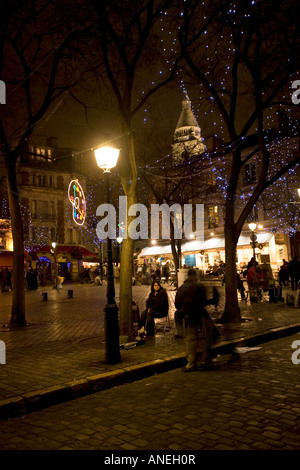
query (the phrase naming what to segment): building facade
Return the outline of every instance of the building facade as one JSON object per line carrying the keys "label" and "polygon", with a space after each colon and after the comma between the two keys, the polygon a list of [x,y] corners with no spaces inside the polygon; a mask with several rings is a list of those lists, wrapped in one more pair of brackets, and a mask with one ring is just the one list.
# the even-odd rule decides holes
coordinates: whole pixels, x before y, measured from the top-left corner
{"label": "building facade", "polygon": [[[201,158],[203,170],[200,175],[192,176],[194,185],[203,189],[194,196],[191,191],[191,202],[204,203],[204,242],[193,240],[182,240],[181,248],[182,256],[182,265],[195,266],[205,272],[209,268],[226,262],[225,255],[224,222],[225,189],[227,184],[228,169],[230,164],[230,155],[222,154],[222,142],[212,135],[205,140],[205,148],[198,123],[193,114],[189,99],[182,102],[182,111],[174,134],[172,153],[174,165],[190,159]],[[246,265],[253,255],[253,244],[248,222],[256,222],[255,235],[257,239],[254,246],[256,259],[260,262],[269,264],[276,273],[283,259],[288,260],[296,255],[300,255],[300,198],[297,191],[300,186],[299,168],[289,172],[262,194],[243,228],[238,244],[236,261],[238,268]],[[236,200],[237,214],[241,211],[257,182],[260,171],[261,160],[257,145],[250,144],[242,149],[243,171],[241,171]],[[274,173],[298,154],[300,150],[299,136],[283,136],[276,130],[268,146],[273,162],[269,172]],[[148,262],[153,264],[158,261],[163,264],[168,260],[172,260],[172,252],[170,243],[157,240],[157,244],[143,248],[139,255],[139,263]],[[218,155],[215,157],[205,160],[205,155]]]}
{"label": "building facade", "polygon": [[[86,177],[82,171],[81,163],[82,155],[72,149],[58,147],[56,139],[50,138],[45,146],[29,145],[20,156],[17,165],[17,174],[20,205],[23,218],[24,248],[25,267],[29,268],[38,269],[49,282],[53,278],[54,268],[54,252],[52,244],[56,244],[56,256],[59,274],[70,281],[78,278],[80,269],[85,258],[91,260],[95,258],[93,241],[89,234],[89,229],[87,222],[83,219],[86,215]],[[0,262],[2,267],[7,266],[12,267],[12,255],[13,247],[9,213],[7,199],[6,188],[4,182],[1,186],[2,216],[7,216],[2,218],[0,213],[0,233],[1,251]]]}

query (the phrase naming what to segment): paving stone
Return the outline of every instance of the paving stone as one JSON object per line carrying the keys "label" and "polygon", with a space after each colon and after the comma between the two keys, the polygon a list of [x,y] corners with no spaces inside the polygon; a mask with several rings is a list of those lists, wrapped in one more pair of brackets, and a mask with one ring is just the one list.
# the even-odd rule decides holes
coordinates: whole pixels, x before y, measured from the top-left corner
{"label": "paving stone", "polygon": [[[252,450],[291,449],[300,450],[300,409],[298,401],[300,384],[298,370],[291,362],[291,345],[295,335],[261,344],[261,349],[240,355],[240,362],[229,363],[220,355],[216,370],[202,373],[182,374],[179,368],[122,385],[36,411],[31,414],[1,422],[1,430],[7,431],[4,439],[0,433],[0,449],[97,449],[102,450],[185,449]],[[85,297],[87,308],[83,319],[79,301],[69,309],[59,300],[54,314],[48,307],[40,313],[37,307],[35,322],[47,319],[55,322],[51,325],[39,326],[17,336],[14,332],[5,332],[8,349],[8,364],[0,368],[0,399],[12,398],[17,393],[22,402],[24,396],[34,391],[52,387],[57,391],[62,384],[74,384],[74,389],[81,386],[80,379],[87,387],[86,377],[98,377],[120,368],[131,367],[139,369],[139,364],[177,354],[184,359],[184,342],[175,342],[174,330],[169,334],[159,335],[139,348],[120,352],[124,361],[114,367],[103,362],[103,316],[99,318],[99,302],[95,309],[95,297],[92,293],[90,299]],[[266,331],[287,321],[296,323],[296,311],[272,306],[272,316],[267,305],[261,304],[247,311],[250,315],[263,317],[262,322],[249,322],[242,332],[253,333],[256,323]],[[219,326],[223,337],[234,338],[240,334],[241,327]],[[134,289],[142,304],[149,288]],[[173,309],[174,293],[169,292]],[[104,296],[100,303],[105,301],[105,289],[101,289]],[[38,307],[32,295],[30,302]],[[173,322],[174,309],[170,315]]]}

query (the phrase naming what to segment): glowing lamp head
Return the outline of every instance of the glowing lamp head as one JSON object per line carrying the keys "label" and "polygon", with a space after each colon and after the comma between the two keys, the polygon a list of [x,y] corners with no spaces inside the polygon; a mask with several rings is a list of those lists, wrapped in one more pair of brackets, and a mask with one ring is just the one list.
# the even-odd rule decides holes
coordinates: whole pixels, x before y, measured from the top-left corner
{"label": "glowing lamp head", "polygon": [[119,154],[119,149],[117,149],[109,147],[101,147],[99,148],[94,150],[95,157],[98,165],[100,169],[101,167],[105,172],[109,172],[111,168],[115,167],[116,166]]}
{"label": "glowing lamp head", "polygon": [[248,225],[250,230],[253,231],[256,229],[256,223],[249,223]]}

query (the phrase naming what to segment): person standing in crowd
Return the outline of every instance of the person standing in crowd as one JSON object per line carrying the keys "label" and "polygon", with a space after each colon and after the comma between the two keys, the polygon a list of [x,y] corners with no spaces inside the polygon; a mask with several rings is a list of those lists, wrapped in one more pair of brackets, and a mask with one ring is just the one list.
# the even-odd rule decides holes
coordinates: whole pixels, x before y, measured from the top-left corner
{"label": "person standing in crowd", "polygon": [[168,284],[170,273],[169,263],[167,261],[163,267],[163,277],[165,278],[165,282]]}
{"label": "person standing in crowd", "polygon": [[159,264],[156,264],[155,271],[156,276],[159,281],[160,281],[161,277],[161,270]]}
{"label": "person standing in crowd", "polygon": [[291,286],[292,290],[297,290],[300,278],[300,261],[298,257],[297,256],[293,256],[295,257],[289,262],[288,272],[291,279]]}
{"label": "person standing in crowd", "polygon": [[146,309],[142,312],[138,328],[138,336],[136,339],[137,341],[142,339],[144,335],[150,336],[154,336],[154,318],[163,318],[167,316],[169,308],[168,296],[166,291],[160,284],[158,280],[154,280],[152,284],[150,293],[148,298],[146,302]]}
{"label": "person standing in crowd", "polygon": [[251,266],[247,273],[247,281],[251,303],[258,302],[258,294],[260,281],[263,279],[263,275],[262,270],[259,266],[253,265]]}
{"label": "person standing in crowd", "polygon": [[280,287],[281,286],[287,287],[289,278],[289,273],[288,269],[289,267],[289,263],[284,259],[283,258],[283,263],[280,267],[280,268],[278,275]]}
{"label": "person standing in crowd", "polygon": [[238,273],[237,274],[237,288],[240,293],[241,297],[242,300],[246,300],[245,291],[245,289],[243,281]]}
{"label": "person standing in crowd", "polygon": [[177,292],[175,299],[175,306],[177,310],[176,315],[179,321],[182,321],[184,326],[186,345],[186,354],[187,364],[181,371],[188,372],[198,370],[197,363],[199,353],[198,349],[200,344],[201,352],[201,358],[200,369],[210,366],[211,362],[211,347],[214,340],[219,334],[215,326],[213,321],[205,308],[208,304],[218,304],[218,294],[216,289],[214,289],[214,299],[210,300],[206,300],[206,290],[202,283],[197,282],[197,272],[193,269],[189,269],[186,280],[180,287]]}
{"label": "person standing in crowd", "polygon": [[2,288],[2,292],[6,292],[12,290],[11,275],[11,274],[8,268],[6,266],[3,272]]}

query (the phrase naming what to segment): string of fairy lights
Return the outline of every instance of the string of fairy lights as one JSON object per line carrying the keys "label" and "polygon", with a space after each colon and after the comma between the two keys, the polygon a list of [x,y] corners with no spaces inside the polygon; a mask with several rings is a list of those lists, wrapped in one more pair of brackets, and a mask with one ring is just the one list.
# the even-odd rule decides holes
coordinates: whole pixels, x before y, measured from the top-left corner
{"label": "string of fairy lights", "polygon": [[[196,162],[192,157],[188,163],[191,170],[190,174],[180,174],[180,163],[175,164],[171,153],[153,159],[149,165],[138,165],[140,184],[142,181],[142,172],[157,181],[170,181],[174,182],[201,176],[203,172],[208,170],[212,173],[219,194],[225,199],[228,194],[228,173],[225,159],[230,159],[230,150],[234,144],[236,146],[245,144],[246,136],[241,136],[234,142],[223,146],[227,140],[223,117],[215,105],[212,95],[208,98],[204,87],[197,86],[197,99],[191,99],[191,108],[194,115],[199,117],[199,121],[202,127],[209,123],[209,127],[214,130],[213,135],[222,145],[219,149],[211,151],[206,150],[197,156]],[[291,203],[296,194],[294,189],[297,185],[297,168],[293,168],[265,191],[255,206],[259,213],[266,220],[272,220],[274,230],[287,233],[295,232],[299,223],[300,213],[300,205]],[[217,51],[222,51],[223,65],[219,70],[220,76],[218,86],[220,90],[220,97],[224,98],[226,94],[226,88],[229,83],[235,51],[235,46],[232,40],[226,36],[226,23],[217,40],[217,44],[207,39],[214,37],[209,25],[203,34],[203,40],[200,45],[207,53],[207,59],[204,66],[204,74],[208,81],[213,82],[216,64],[218,60]],[[154,70],[150,83],[150,88],[155,86],[164,76],[167,71],[171,72],[174,66],[176,58],[179,54],[178,29],[185,12],[178,10],[178,27],[174,28],[174,18],[169,16],[167,11],[161,15],[159,22],[160,33],[159,37],[162,53],[165,58],[165,64]],[[269,143],[267,147],[271,155],[268,179],[292,159],[298,149],[298,140],[292,138],[286,139],[279,129],[276,139]],[[86,179],[86,198],[88,221],[82,228],[85,237],[95,244],[99,243],[95,231],[95,226],[97,219],[95,213],[89,214],[89,208],[94,208],[97,204],[97,198],[99,194],[99,185],[94,182],[91,174]],[[241,180],[242,190],[237,196],[237,206],[245,204],[253,193],[259,176],[259,169],[260,157],[258,151],[247,164],[255,164],[249,168],[249,179],[245,185],[245,180]],[[275,127],[277,119],[282,107],[278,105],[269,109],[265,117],[267,129]],[[187,99],[189,95],[185,81],[183,77],[184,70],[179,67],[177,74],[181,95]],[[28,229],[31,234],[33,226],[33,215],[28,206],[21,203],[21,209],[24,217],[28,222]],[[44,240],[49,239],[49,226],[39,226],[38,238],[35,244],[42,245]],[[285,108],[290,136],[298,136],[298,130],[294,121],[289,115],[290,110]],[[140,120],[143,127],[150,125],[149,109],[144,105]],[[9,210],[7,198],[2,198],[1,203],[1,212],[4,218],[9,218]],[[235,22],[236,9],[233,3],[228,6],[227,14],[231,21]],[[202,1],[199,5],[202,9],[203,22],[207,20],[206,12],[211,3]],[[245,19],[250,18],[250,8],[255,7],[256,1],[247,2],[244,14]],[[88,148],[73,154],[83,154],[92,150]],[[72,216],[67,215],[66,221],[72,226]],[[123,137],[119,136],[105,144],[111,143]],[[215,54],[211,54],[212,47],[216,47]],[[145,95],[146,91],[142,89],[141,98]],[[192,93],[196,93],[195,88],[191,87]],[[26,243],[26,248],[30,249],[30,245]],[[145,189],[142,183],[139,188]],[[226,49],[222,42],[224,38]],[[66,155],[59,158],[65,158],[70,155]],[[283,93],[282,99],[287,98]],[[254,125],[253,132],[257,131]]]}

